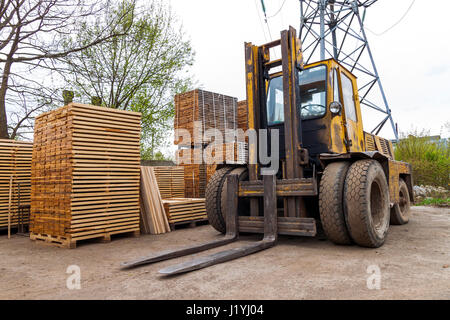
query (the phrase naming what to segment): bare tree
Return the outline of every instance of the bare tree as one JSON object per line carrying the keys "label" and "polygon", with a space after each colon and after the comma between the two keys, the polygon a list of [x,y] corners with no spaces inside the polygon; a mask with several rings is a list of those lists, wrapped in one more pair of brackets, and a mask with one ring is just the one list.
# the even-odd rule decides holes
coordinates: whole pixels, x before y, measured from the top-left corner
{"label": "bare tree", "polygon": [[[81,27],[91,24],[95,24],[95,19],[109,7],[108,1],[91,0],[0,0],[0,66],[2,74],[0,86],[0,138],[16,137],[21,126],[30,126],[29,121],[37,110],[40,110],[51,102],[42,87],[42,82],[36,81],[36,75],[40,73],[41,77],[48,76],[45,72],[51,70],[53,65],[51,60],[63,57],[69,54],[79,52],[123,34],[126,30],[117,30],[115,26],[122,25],[120,16],[106,24],[102,24],[103,28],[88,42],[79,43],[67,40],[76,36]],[[15,125],[9,126],[10,135],[8,130],[7,112],[6,108],[7,104],[16,104],[11,114],[15,121]]]}

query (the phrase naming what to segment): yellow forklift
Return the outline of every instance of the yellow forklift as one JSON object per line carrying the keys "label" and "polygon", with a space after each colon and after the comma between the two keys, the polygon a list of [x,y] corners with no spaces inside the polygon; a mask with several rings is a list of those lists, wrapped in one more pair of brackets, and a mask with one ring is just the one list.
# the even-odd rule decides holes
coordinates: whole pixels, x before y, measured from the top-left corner
{"label": "yellow forklift", "polygon": [[[377,248],[385,242],[390,224],[404,224],[408,222],[410,205],[413,200],[411,168],[409,164],[394,160],[392,143],[386,139],[364,132],[356,79],[354,75],[332,58],[304,66],[300,40],[297,38],[295,28],[281,32],[281,39],[258,47],[246,42],[245,49],[246,81],[249,129],[257,131],[264,128],[271,134],[275,129],[279,134],[279,148],[267,148],[279,152],[278,172],[263,171],[267,166],[258,161],[257,150],[262,141],[249,142],[249,163],[244,166],[234,166],[224,165],[217,170],[208,183],[206,190],[206,207],[210,225],[226,235],[221,239],[210,242],[155,254],[122,264],[122,268],[130,268],[199,252],[236,241],[241,233],[263,233],[263,239],[258,242],[212,254],[162,269],[160,273],[170,275],[192,271],[248,255],[276,245],[278,235],[303,236],[315,236],[319,224],[330,241],[340,245],[356,244],[364,247]],[[271,59],[269,51],[273,48],[281,49],[281,59]]]}

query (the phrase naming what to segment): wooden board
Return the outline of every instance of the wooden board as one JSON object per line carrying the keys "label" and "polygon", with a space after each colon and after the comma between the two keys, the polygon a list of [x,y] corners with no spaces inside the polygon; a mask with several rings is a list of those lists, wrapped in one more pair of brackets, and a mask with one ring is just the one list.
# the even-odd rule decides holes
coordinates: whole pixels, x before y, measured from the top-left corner
{"label": "wooden board", "polygon": [[76,239],[84,239],[105,236],[112,233],[122,233],[139,230],[140,140],[140,113],[81,104],[72,103],[61,108],[42,114],[36,118],[31,173],[31,213],[30,230],[32,234],[55,238],[64,237],[69,243]]}

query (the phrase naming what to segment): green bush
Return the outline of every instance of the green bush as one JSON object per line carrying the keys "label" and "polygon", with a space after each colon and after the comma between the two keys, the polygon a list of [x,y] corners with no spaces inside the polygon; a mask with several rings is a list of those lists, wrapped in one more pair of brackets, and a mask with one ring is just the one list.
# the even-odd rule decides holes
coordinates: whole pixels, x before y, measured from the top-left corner
{"label": "green bush", "polygon": [[450,179],[450,158],[449,141],[445,140],[435,141],[431,139],[426,131],[418,133],[417,131],[407,135],[400,139],[399,143],[395,146],[395,159],[407,162],[412,165],[414,183],[417,185],[426,185],[441,186],[449,189]]}

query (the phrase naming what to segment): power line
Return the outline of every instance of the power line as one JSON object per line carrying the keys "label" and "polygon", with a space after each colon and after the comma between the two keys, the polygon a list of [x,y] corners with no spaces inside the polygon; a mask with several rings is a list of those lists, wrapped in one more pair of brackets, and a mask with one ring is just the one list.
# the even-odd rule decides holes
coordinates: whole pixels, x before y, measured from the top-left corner
{"label": "power line", "polygon": [[407,15],[410,11],[414,4],[416,0],[412,0],[411,4],[410,5],[406,11],[400,19],[390,27],[384,31],[380,33],[377,33],[371,30],[367,27],[365,25],[365,29],[366,29],[373,34],[377,36],[381,36],[383,35],[398,25]]}
{"label": "power line", "polygon": [[255,5],[258,16],[260,23],[261,28],[262,30],[265,41],[267,42],[267,39],[262,20],[259,10],[258,3],[257,5],[257,0],[254,0]]}
{"label": "power line", "polygon": [[280,13],[283,7],[286,2],[286,0],[284,0],[281,6],[276,13],[268,17],[268,19],[270,19],[274,17]]}

